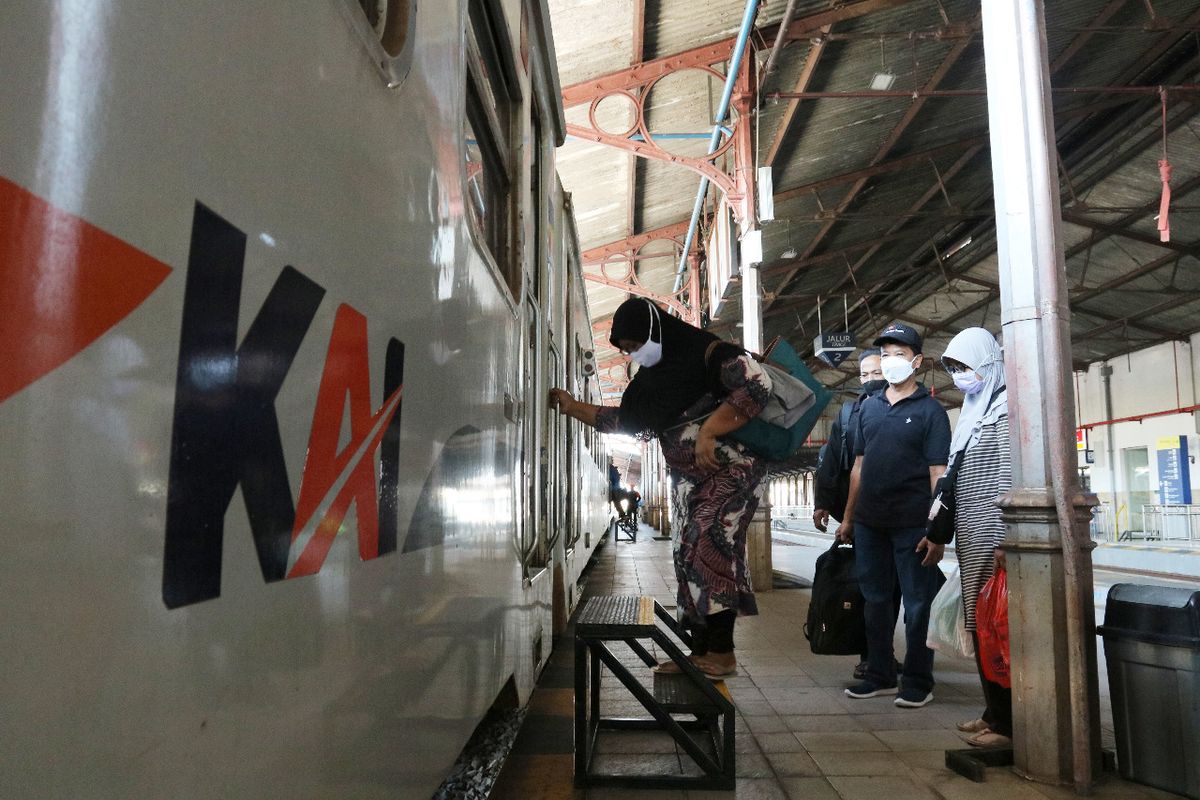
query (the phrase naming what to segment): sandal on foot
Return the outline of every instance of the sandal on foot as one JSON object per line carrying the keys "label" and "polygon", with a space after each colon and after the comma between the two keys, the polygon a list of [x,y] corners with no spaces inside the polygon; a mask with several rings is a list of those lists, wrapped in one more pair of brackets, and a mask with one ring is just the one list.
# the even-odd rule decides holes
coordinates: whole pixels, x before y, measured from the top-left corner
{"label": "sandal on foot", "polygon": [[981,717],[970,721],[957,723],[956,727],[958,731],[966,733],[978,734],[988,730],[988,725]]}
{"label": "sandal on foot", "polygon": [[737,669],[735,665],[727,670],[724,668],[709,664],[707,665],[698,665],[702,673],[711,681],[718,682],[737,675]]}
{"label": "sandal on foot", "polygon": [[1012,745],[1012,739],[989,729],[985,730],[967,739],[967,743],[974,747],[986,748],[997,747],[1007,747]]}
{"label": "sandal on foot", "polygon": [[728,664],[719,664],[707,659],[698,659],[695,664],[705,676],[711,680],[718,681],[737,675],[737,666],[736,661]]}
{"label": "sandal on foot", "polygon": [[[657,674],[681,674],[683,671],[679,664],[672,660],[667,660],[657,664],[651,668],[652,673]],[[702,656],[688,655],[687,658],[698,666],[697,660]]]}

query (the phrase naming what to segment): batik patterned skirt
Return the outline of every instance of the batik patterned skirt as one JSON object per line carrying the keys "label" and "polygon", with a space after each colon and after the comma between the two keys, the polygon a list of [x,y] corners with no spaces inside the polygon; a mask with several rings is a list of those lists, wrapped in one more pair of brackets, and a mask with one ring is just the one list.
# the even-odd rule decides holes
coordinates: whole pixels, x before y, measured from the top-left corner
{"label": "batik patterned skirt", "polygon": [[673,558],[678,584],[678,601],[681,618],[698,622],[708,615],[731,609],[743,615],[757,614],[757,606],[746,561],[747,530],[759,503],[759,490],[766,473],[766,464],[738,443],[722,438],[717,442],[717,457],[722,466],[715,472],[700,471],[695,467],[694,446],[701,424],[698,420],[660,437],[665,460],[669,466],[674,487],[672,498],[675,523],[672,533]]}

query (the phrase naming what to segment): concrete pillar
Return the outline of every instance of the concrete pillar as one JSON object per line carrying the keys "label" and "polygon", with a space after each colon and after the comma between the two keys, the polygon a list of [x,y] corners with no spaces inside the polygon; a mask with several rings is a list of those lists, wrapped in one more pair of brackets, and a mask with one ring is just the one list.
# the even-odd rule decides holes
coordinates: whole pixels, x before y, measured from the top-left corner
{"label": "concrete pillar", "polygon": [[665,537],[669,535],[670,529],[669,517],[670,497],[670,484],[665,464],[661,456],[661,449],[656,459],[656,469],[658,476],[656,496],[656,528],[661,536]]}
{"label": "concrete pillar", "polygon": [[762,333],[762,306],[760,292],[760,279],[758,267],[743,264],[741,270],[742,294],[742,344],[745,349],[755,353],[761,353],[763,348]]}
{"label": "concrete pillar", "polygon": [[1010,630],[1013,680],[1015,769],[1027,777],[1050,783],[1074,783],[1078,791],[1087,791],[1096,772],[1099,737],[1091,558],[1085,520],[1095,499],[1079,492],[1073,452],[1074,402],[1071,382],[1069,320],[1061,230],[1057,167],[1042,0],[990,0],[982,5],[1006,371],[1011,436],[1013,491],[1000,500],[1007,528]]}
{"label": "concrete pillar", "polygon": [[773,568],[771,548],[771,515],[769,501],[764,497],[757,508],[747,531],[747,568],[750,574],[751,584],[756,593],[771,591],[773,587]]}

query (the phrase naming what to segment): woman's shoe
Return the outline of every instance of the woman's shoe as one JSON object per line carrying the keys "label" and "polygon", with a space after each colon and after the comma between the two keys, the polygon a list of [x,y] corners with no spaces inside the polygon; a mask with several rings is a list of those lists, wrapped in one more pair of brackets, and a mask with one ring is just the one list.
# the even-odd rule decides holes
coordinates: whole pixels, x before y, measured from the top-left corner
{"label": "woman's shoe", "polygon": [[[659,663],[651,668],[653,674],[682,674],[681,666],[672,660],[668,660]],[[693,663],[699,665],[699,659],[704,657],[692,654],[687,656]]]}
{"label": "woman's shoe", "polygon": [[1012,745],[1012,739],[989,729],[985,730],[967,739],[967,743],[975,747],[985,748],[1002,747],[1007,747]]}
{"label": "woman's shoe", "polygon": [[988,724],[981,718],[955,724],[958,731],[966,733],[978,734],[988,730]]}
{"label": "woman's shoe", "polygon": [[737,675],[737,666],[727,667],[707,663],[697,665],[702,673],[711,681],[720,681]]}
{"label": "woman's shoe", "polygon": [[725,680],[723,679],[737,675],[737,666],[735,658],[721,659],[715,658],[711,654],[695,659],[696,665],[705,676],[714,681]]}

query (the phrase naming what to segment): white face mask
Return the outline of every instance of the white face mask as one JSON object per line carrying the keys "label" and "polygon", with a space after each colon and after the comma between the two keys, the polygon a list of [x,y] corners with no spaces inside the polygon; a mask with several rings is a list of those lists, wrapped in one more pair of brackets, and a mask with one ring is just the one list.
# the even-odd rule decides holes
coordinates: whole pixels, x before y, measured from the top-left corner
{"label": "white face mask", "polygon": [[952,377],[955,385],[959,390],[966,394],[975,394],[982,390],[985,384],[985,380],[979,379],[973,371],[954,373]]}
{"label": "white face mask", "polygon": [[653,341],[651,337],[653,329],[653,320],[658,314],[657,308],[650,302],[651,318],[650,329],[645,343],[636,350],[630,353],[630,358],[641,367],[653,367],[661,361],[662,355],[662,343]]}
{"label": "white face mask", "polygon": [[911,361],[897,355],[891,355],[882,357],[881,366],[884,377],[889,384],[896,385],[902,384],[910,378],[915,372],[914,363],[919,356],[915,356]]}

